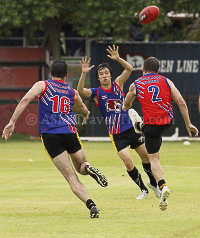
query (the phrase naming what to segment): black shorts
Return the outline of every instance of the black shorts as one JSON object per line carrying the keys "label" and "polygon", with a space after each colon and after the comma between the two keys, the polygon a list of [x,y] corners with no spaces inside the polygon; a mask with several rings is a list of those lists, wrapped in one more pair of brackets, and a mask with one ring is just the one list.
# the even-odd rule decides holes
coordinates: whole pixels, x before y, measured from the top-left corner
{"label": "black shorts", "polygon": [[172,122],[169,123],[164,125],[147,125],[149,124],[144,125],[142,130],[144,134],[145,138],[145,146],[147,150],[148,154],[153,154],[158,152],[159,151],[162,144],[162,136],[161,138],[162,133],[166,130],[171,126]]}
{"label": "black shorts", "polygon": [[110,133],[110,138],[114,146],[117,151],[117,153],[123,149],[129,146],[130,144],[130,148],[133,149],[134,149],[143,144],[143,143],[145,143],[140,141],[141,137],[141,135],[136,133],[133,127],[125,131],[118,134],[115,134],[111,135]]}
{"label": "black shorts", "polygon": [[57,134],[43,133],[41,136],[41,138],[43,142],[43,144],[47,152],[51,158],[52,159],[59,155],[65,151],[66,151],[70,154],[73,154],[80,150],[83,146],[79,136],[78,133],[61,134]]}

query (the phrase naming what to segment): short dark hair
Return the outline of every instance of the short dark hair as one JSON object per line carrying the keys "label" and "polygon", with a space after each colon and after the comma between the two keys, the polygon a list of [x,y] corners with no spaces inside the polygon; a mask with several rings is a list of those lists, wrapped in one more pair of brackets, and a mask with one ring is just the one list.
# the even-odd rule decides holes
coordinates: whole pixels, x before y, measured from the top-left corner
{"label": "short dark hair", "polygon": [[153,57],[151,57],[147,58],[144,62],[144,71],[147,72],[153,72],[158,73],[159,69],[160,66],[159,61],[157,58]]}
{"label": "short dark hair", "polygon": [[68,65],[65,61],[61,60],[56,60],[52,63],[51,68],[51,74],[53,77],[62,78],[66,76],[67,76],[68,70]]}
{"label": "short dark hair", "polygon": [[99,64],[96,70],[96,77],[98,80],[98,71],[103,69],[104,68],[108,68],[110,72],[110,73],[112,77],[112,69],[108,63],[101,63],[103,64]]}

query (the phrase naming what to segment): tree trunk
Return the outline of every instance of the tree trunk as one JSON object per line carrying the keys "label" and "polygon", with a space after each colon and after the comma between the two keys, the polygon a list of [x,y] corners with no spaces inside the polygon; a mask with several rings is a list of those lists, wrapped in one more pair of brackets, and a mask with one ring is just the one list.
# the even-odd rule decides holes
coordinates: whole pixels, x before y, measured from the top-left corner
{"label": "tree trunk", "polygon": [[61,46],[60,33],[61,25],[57,24],[59,23],[55,21],[51,21],[51,19],[48,24],[47,30],[48,30],[49,39],[51,47],[53,58],[55,60],[56,60],[60,59],[61,53]]}
{"label": "tree trunk", "polygon": [[37,44],[33,33],[29,31],[25,31],[23,27],[23,45],[24,47],[29,46],[37,46]]}

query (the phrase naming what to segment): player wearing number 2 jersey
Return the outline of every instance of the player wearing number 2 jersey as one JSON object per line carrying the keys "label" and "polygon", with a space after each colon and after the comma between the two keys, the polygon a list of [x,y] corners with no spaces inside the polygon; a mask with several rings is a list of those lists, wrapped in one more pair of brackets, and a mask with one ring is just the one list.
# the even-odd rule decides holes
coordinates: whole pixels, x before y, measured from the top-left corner
{"label": "player wearing number 2 jersey", "polygon": [[166,78],[160,75],[155,74],[151,73],[152,74],[145,74],[145,75],[134,82],[136,89],[136,94],[142,106],[143,114],[143,118],[144,124],[163,125],[168,123],[172,120],[173,116],[173,111],[171,99],[170,94],[170,87],[168,83]]}
{"label": "player wearing number 2 jersey", "polygon": [[73,111],[73,108],[77,108],[83,115],[83,124],[85,124],[89,116],[89,112],[79,95],[71,86],[66,83],[66,81],[68,70],[68,66],[65,61],[55,60],[51,67],[51,73],[52,79],[50,80],[37,82],[33,86],[22,99],[18,105],[8,125],[4,128],[2,136],[7,140],[13,133],[17,119],[32,100],[37,96],[39,97],[39,130],[45,149],[55,165],[65,178],[66,179],[75,195],[85,203],[90,212],[90,218],[99,218],[99,211],[94,202],[90,198],[86,189],[79,180],[70,162],[68,155],[69,153],[75,168],[80,174],[85,175],[89,174],[92,177],[103,187],[107,186],[107,180],[105,176],[87,162],[85,153],[81,142],[77,132],[76,123],[76,117]]}
{"label": "player wearing number 2 jersey", "polygon": [[160,149],[162,142],[162,138],[161,136],[164,131],[170,127],[172,120],[173,116],[173,112],[171,100],[172,98],[178,105],[181,113],[184,119],[189,134],[191,137],[191,132],[194,132],[196,137],[198,135],[198,131],[196,127],[191,124],[186,104],[181,95],[172,82],[168,79],[158,74],[159,70],[159,60],[153,57],[150,57],[144,61],[143,76],[135,81],[130,87],[124,103],[123,109],[124,111],[131,107],[133,100],[137,96],[141,104],[143,113],[143,120],[144,125],[138,124],[137,127],[143,131],[145,138],[145,144],[149,157],[152,169],[152,171],[158,182],[158,184],[161,190],[161,195],[159,203],[160,210],[166,210],[168,203],[168,197],[170,192],[166,184],[163,173],[160,163]]}

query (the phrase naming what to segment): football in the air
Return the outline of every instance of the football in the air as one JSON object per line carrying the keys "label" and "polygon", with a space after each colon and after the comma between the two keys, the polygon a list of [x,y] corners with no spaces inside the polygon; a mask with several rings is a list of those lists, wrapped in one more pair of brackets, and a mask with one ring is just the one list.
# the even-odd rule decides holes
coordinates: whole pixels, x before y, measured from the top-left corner
{"label": "football in the air", "polygon": [[156,18],[160,15],[160,11],[158,7],[156,6],[149,6],[145,8],[140,12],[139,17],[139,19],[140,23],[144,24],[148,24],[156,20]]}

